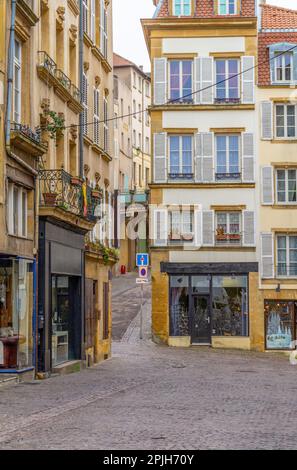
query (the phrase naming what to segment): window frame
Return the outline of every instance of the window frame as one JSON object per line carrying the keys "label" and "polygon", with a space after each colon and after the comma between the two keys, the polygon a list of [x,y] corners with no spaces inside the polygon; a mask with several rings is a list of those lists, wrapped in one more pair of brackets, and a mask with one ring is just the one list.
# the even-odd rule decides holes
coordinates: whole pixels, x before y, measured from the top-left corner
{"label": "window frame", "polygon": [[[173,16],[191,16],[192,14],[192,0],[172,0],[173,2]],[[176,13],[177,3],[177,2],[180,3],[181,13],[179,14]],[[185,14],[185,6],[186,8],[189,4],[189,13],[187,14]]]}
{"label": "window frame", "polygon": [[[193,97],[194,85],[194,63],[193,59],[172,59],[168,61],[168,86],[167,84],[168,91],[169,101],[179,102],[192,104],[194,99]],[[171,65],[174,61],[179,63],[179,98],[175,98],[171,97]],[[191,64],[191,80],[192,84],[191,89],[191,95],[184,98],[183,91],[183,73],[182,66],[183,62],[190,62]]]}
{"label": "window frame", "polygon": [[[242,216],[242,212],[234,210],[235,211],[225,211],[221,210],[223,211],[216,211],[215,214],[215,233],[216,235],[215,244],[220,246],[221,245],[241,246],[242,244],[242,229],[243,223]],[[217,232],[219,228],[218,225],[218,216],[224,214],[226,217],[226,224],[227,230],[225,234],[227,238],[231,235],[239,235],[240,238],[238,240],[234,239],[237,243],[232,243],[231,244],[230,239],[226,239],[226,241],[222,240],[222,244],[217,238],[218,235]],[[230,227],[231,226],[230,217],[230,216],[234,214],[238,215],[238,224],[239,228],[238,232],[231,232]]]}
{"label": "window frame", "polygon": [[[12,182],[9,182],[8,187],[8,202],[7,206],[8,210],[8,235],[16,237],[26,239],[28,236],[28,191],[24,188]],[[15,213],[15,200],[14,196],[16,190],[17,192],[17,203],[16,214]],[[17,222],[14,218],[17,213]],[[25,199],[25,211],[23,204]]]}
{"label": "window frame", "polygon": [[[186,209],[182,209],[178,207],[175,209],[171,209],[168,213],[168,240],[170,244],[187,243],[192,243],[194,238],[194,210],[190,207]],[[174,223],[178,227],[178,234],[179,238],[173,240],[170,236],[173,232],[173,214],[178,214],[179,220]],[[192,239],[184,239],[183,236],[192,234]],[[189,221],[185,220],[185,215],[190,215]],[[190,230],[186,230],[186,226],[189,225]]]}
{"label": "window frame", "polygon": [[[223,16],[231,15],[232,16],[237,14],[237,0],[218,0],[218,15]],[[234,2],[234,13],[230,13],[230,5],[231,1]],[[226,13],[221,13],[222,4],[225,3],[226,5]]]}
{"label": "window frame", "polygon": [[[233,179],[239,180],[241,179],[242,167],[242,159],[241,140],[242,138],[240,134],[233,133],[235,134],[215,134],[215,172],[216,178],[218,174],[219,175],[228,174],[232,175],[232,172],[230,172],[230,142],[229,144],[230,137],[237,137],[238,139],[238,172],[234,172],[233,174],[235,175],[239,174],[239,177],[237,178],[234,177]],[[228,170],[224,173],[219,173],[218,170],[218,153],[217,138],[220,137],[225,137],[227,138],[226,143],[226,170]]]}
{"label": "window frame", "polygon": [[[241,73],[241,62],[239,58],[231,58],[225,57],[227,58],[217,58],[214,60],[215,76],[215,80],[217,84],[220,80],[219,81],[217,77],[218,73],[217,72],[217,62],[225,62],[225,74],[224,78],[226,87],[225,88],[225,97],[221,98],[217,97],[218,89],[219,89],[218,85],[215,86],[215,101],[224,101],[233,100],[236,102],[240,102],[241,98],[241,82],[239,78],[239,74]],[[229,69],[230,65],[230,61],[236,61],[237,65],[237,70],[236,74],[230,75],[238,75],[235,77],[237,80],[237,86],[238,96],[234,98],[230,98],[230,82],[229,80],[230,76]]]}
{"label": "window frame", "polygon": [[[187,178],[187,175],[191,175],[191,179],[195,176],[193,175],[194,169],[194,142],[193,135],[189,134],[169,134],[168,137],[168,175],[171,175],[171,179],[173,174],[176,178],[179,175],[183,175],[183,178]],[[185,138],[186,137],[190,137],[191,139],[191,172],[187,173],[183,173],[183,138]],[[171,172],[171,138],[174,137],[178,137],[179,139],[179,172],[175,173]]]}
{"label": "window frame", "polygon": [[106,152],[108,151],[108,134],[109,130],[108,119],[108,100],[106,95],[104,96],[103,105],[103,113],[104,117],[103,128],[103,136],[104,140],[103,143],[103,147]]}
{"label": "window frame", "polygon": [[[14,63],[13,72],[13,114],[14,122],[20,124],[22,116],[21,117],[22,96],[21,98],[22,90],[22,44],[20,40],[16,37],[15,42],[14,58],[13,59]],[[18,75],[19,83],[19,89],[17,89],[16,84],[17,80],[16,79]],[[19,58],[16,54],[17,46],[18,44]],[[16,99],[16,95],[18,92],[18,99]],[[17,102],[17,107],[15,106]],[[17,70],[17,75],[16,73]]]}
{"label": "window frame", "polygon": [[[293,65],[293,53],[287,52],[285,55],[284,53],[275,51],[275,55],[278,56],[275,60],[275,65],[274,63],[275,71],[275,83],[281,83],[279,84],[286,83],[291,83],[293,80],[293,72],[294,74]],[[286,56],[290,56],[290,79],[288,80],[284,78],[283,80],[278,80],[277,76],[277,72],[280,67],[277,66],[278,60],[280,59],[282,63],[281,66],[282,73],[285,78],[286,71],[285,62],[285,60]]]}
{"label": "window frame", "polygon": [[[295,267],[295,273],[293,274],[287,273],[289,272],[291,268],[290,255],[291,248],[290,250],[290,238],[293,237],[297,237],[297,232],[295,233],[289,234],[289,235],[285,233],[278,233],[276,236],[276,244],[275,248],[276,252],[276,266],[277,278],[291,278],[296,279],[297,277],[297,261],[294,263]],[[282,237],[286,239],[286,248],[285,246],[286,254],[286,263],[285,265],[286,269],[286,273],[284,274],[280,274],[279,272],[279,268],[280,264],[285,264],[279,262],[279,252],[280,250],[284,250],[283,248],[279,248],[278,244],[278,240]],[[293,249],[297,252],[297,248]]]}
{"label": "window frame", "polygon": [[[293,104],[287,103],[276,103],[278,102],[274,103],[274,138],[277,140],[297,140],[297,116],[296,112],[297,110],[297,106]],[[288,114],[287,110],[288,106],[294,107],[295,129],[295,135],[293,136],[288,136]],[[281,126],[277,126],[277,107],[281,107],[282,105],[284,108],[284,136],[278,136],[277,133],[277,129]]]}
{"label": "window frame", "polygon": [[[297,167],[288,168],[284,168],[278,167],[275,171],[275,184],[276,200],[278,205],[297,205]],[[296,201],[289,201],[289,197],[288,199],[289,194],[288,185],[289,181],[288,174],[290,170],[294,170],[296,173]],[[278,172],[280,171],[284,171],[285,173],[285,190],[281,192],[285,192],[285,201],[280,201],[278,195],[279,194],[278,187]]]}

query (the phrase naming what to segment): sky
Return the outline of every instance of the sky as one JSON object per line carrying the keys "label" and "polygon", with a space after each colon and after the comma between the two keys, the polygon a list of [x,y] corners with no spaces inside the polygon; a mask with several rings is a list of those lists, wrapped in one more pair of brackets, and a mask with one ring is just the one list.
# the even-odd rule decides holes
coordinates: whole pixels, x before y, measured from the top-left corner
{"label": "sky", "polygon": [[[140,18],[150,18],[153,16],[155,9],[152,0],[113,0],[114,34],[114,51],[139,65],[143,65],[145,71],[150,71],[150,63],[140,21]],[[297,9],[296,0],[267,0],[267,3],[284,7],[295,9]]]}

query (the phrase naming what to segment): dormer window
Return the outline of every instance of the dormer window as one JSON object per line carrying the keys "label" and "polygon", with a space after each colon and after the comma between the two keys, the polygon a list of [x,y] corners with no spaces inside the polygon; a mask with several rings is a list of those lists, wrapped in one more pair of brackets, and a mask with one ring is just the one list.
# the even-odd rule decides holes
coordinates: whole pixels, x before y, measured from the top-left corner
{"label": "dormer window", "polygon": [[236,4],[237,0],[218,0],[218,14],[221,15],[235,15],[236,13]]}
{"label": "dormer window", "polygon": [[279,82],[289,82],[292,80],[293,62],[293,54],[291,53],[287,53],[282,55],[278,54],[276,54],[275,64],[276,70],[276,81]]}
{"label": "dormer window", "polygon": [[173,0],[173,15],[178,16],[190,16],[191,14],[191,0]]}

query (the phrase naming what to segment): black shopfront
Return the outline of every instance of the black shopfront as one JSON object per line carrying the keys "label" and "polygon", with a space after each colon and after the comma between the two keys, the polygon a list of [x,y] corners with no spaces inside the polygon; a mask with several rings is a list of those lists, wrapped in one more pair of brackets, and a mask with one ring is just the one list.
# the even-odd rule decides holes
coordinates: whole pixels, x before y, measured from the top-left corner
{"label": "black shopfront", "polygon": [[249,337],[249,273],[258,271],[258,263],[203,263],[199,264],[163,263],[160,270],[169,274],[169,337],[191,337],[191,344],[201,344],[210,345],[213,337]]}
{"label": "black shopfront", "polygon": [[48,372],[57,366],[70,361],[83,359],[84,347],[83,340],[84,336],[83,325],[84,273],[84,233],[78,229],[71,229],[64,225],[59,225],[48,219],[41,219],[39,225],[39,251],[38,274],[39,285],[38,294],[38,368],[40,372]]}

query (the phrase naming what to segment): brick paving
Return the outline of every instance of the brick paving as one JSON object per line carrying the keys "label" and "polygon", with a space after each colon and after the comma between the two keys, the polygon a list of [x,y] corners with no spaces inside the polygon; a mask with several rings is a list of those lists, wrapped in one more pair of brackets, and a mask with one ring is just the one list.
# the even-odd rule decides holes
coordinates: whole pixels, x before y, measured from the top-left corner
{"label": "brick paving", "polygon": [[144,341],[139,339],[139,315],[134,316],[129,328],[121,335],[121,340],[114,342],[112,359],[80,373],[62,377],[54,377],[43,382],[0,388],[0,449],[167,449],[295,449],[297,445],[293,436],[297,415],[296,399],[297,385],[297,367],[291,366],[287,358],[279,355],[213,350],[203,347],[188,349],[175,349],[153,344],[149,337],[150,303],[147,299],[144,309]]}

